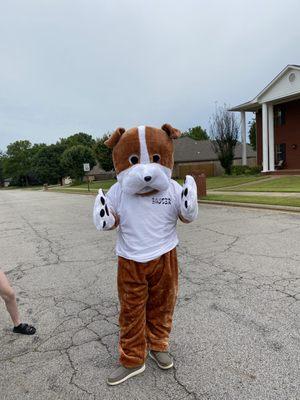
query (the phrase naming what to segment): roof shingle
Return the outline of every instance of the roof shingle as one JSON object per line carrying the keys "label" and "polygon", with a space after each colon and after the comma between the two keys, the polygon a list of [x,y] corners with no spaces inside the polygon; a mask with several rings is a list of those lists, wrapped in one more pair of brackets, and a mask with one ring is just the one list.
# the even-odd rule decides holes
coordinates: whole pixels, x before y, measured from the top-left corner
{"label": "roof shingle", "polygon": [[[174,161],[177,162],[213,161],[218,159],[217,155],[214,151],[212,144],[210,140],[195,140],[189,137],[185,136],[174,141],[174,145],[175,149],[174,154]],[[235,159],[242,158],[242,146],[239,141],[235,149]],[[256,157],[256,152],[252,149],[251,145],[247,144],[247,157]]]}

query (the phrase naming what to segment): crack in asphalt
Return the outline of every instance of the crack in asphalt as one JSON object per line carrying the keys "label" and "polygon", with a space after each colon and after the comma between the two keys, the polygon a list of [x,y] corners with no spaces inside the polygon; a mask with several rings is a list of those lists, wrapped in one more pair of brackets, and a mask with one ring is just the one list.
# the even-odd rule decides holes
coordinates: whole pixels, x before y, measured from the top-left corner
{"label": "crack in asphalt", "polygon": [[179,386],[183,388],[186,393],[187,393],[188,397],[192,397],[195,400],[206,400],[210,398],[208,394],[209,393],[203,393],[199,392],[197,393],[194,391],[188,389],[187,385],[182,382],[178,377],[178,368],[176,365],[176,359],[174,355],[170,353],[172,356],[175,362],[172,370],[173,374],[173,377],[175,381]]}
{"label": "crack in asphalt", "polygon": [[78,371],[76,368],[70,355],[68,349],[67,350],[66,348],[65,353],[68,359],[70,366],[72,370],[72,374],[69,383],[71,385],[73,385],[81,391],[82,391],[93,397],[94,400],[96,399],[96,395],[94,393],[90,392],[86,389],[78,384],[74,381],[76,377]]}
{"label": "crack in asphalt", "polygon": [[[238,255],[269,260],[288,260],[295,263],[300,261],[297,255],[283,256],[254,253],[249,249],[243,250],[241,242],[248,234],[225,232],[214,228],[214,223],[208,223],[204,226],[192,226],[191,235],[211,235],[211,242],[219,245],[210,256],[195,247],[191,247],[189,243],[180,245],[178,251],[180,261],[179,272],[184,289],[187,282],[191,291],[178,298],[178,308],[187,307],[205,292],[211,299],[209,307],[211,311],[222,314],[234,322],[258,333],[264,340],[270,350],[280,353],[290,342],[295,342],[299,346],[300,339],[295,334],[300,328],[297,324],[300,310],[293,307],[300,301],[300,276],[288,276],[284,270],[277,274],[269,275],[246,269],[242,270],[230,265],[222,265],[228,256]],[[56,353],[66,357],[67,363],[65,367],[71,374],[68,384],[78,391],[94,399],[98,398],[97,393],[86,388],[78,379],[81,370],[72,357],[71,350],[93,343],[99,343],[112,360],[115,356],[111,342],[104,339],[118,336],[118,324],[115,320],[119,311],[118,302],[113,298],[103,298],[98,303],[93,303],[89,300],[83,300],[85,295],[101,280],[101,274],[92,270],[93,279],[85,283],[80,281],[80,270],[73,271],[73,275],[79,282],[76,288],[67,288],[63,294],[47,294],[51,288],[41,291],[36,290],[34,294],[29,292],[21,281],[37,268],[43,268],[49,266],[63,267],[72,272],[72,266],[88,263],[95,267],[106,259],[89,257],[84,259],[67,257],[63,260],[61,253],[63,249],[76,249],[78,244],[65,245],[63,235],[59,243],[54,239],[50,239],[49,229],[45,227],[42,231],[34,225],[23,215],[18,213],[22,221],[33,232],[37,256],[42,263],[18,262],[6,272],[30,300],[37,302],[36,317],[50,311],[55,313],[57,323],[47,329],[47,333],[20,347],[16,346],[15,354],[9,355],[7,336],[0,337],[0,347],[3,346],[4,352],[0,359],[3,365],[18,365],[20,358],[37,353]],[[267,296],[266,302],[280,302],[281,309],[295,317],[276,329],[253,318],[249,318],[246,314],[218,302],[216,295],[221,294],[230,289],[239,300],[256,290]],[[192,390],[187,379],[181,370],[180,360],[176,361],[176,355],[172,354],[176,366],[168,376],[182,392],[182,399],[212,399],[210,391]],[[269,232],[258,232],[259,240],[265,236],[298,232],[300,222],[293,222],[291,227],[281,227]],[[156,372],[150,369],[154,380],[155,394],[172,398],[166,389],[158,385]],[[235,215],[231,209],[224,212],[229,216],[219,220],[218,225],[225,223]],[[274,218],[274,213],[255,215],[253,219]],[[22,232],[26,235],[25,227],[20,228],[10,228],[10,231]],[[286,342],[282,342],[282,331],[286,327]],[[271,292],[282,294],[282,297],[271,298]],[[83,332],[90,332],[89,339],[84,339]],[[37,303],[42,300],[46,302],[40,309]],[[110,254],[106,261],[111,263],[114,259]],[[98,240],[91,240],[94,246],[98,245]],[[10,339],[12,343],[18,344],[18,339]],[[221,262],[217,260],[219,256],[226,258]],[[75,296],[82,294],[79,301]],[[294,332],[288,332],[292,325]],[[99,323],[99,327],[91,325]]]}

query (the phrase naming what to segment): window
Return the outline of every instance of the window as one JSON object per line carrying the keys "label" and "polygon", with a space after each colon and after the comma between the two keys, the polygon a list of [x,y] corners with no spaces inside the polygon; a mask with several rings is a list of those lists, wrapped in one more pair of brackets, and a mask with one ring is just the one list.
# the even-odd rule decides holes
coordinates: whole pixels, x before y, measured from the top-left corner
{"label": "window", "polygon": [[276,144],[276,164],[278,164],[280,160],[285,161],[286,161],[286,144],[284,143],[280,143],[282,144]]}
{"label": "window", "polygon": [[285,124],[286,120],[286,111],[284,107],[279,107],[275,109],[274,112],[275,125],[277,126],[281,126]]}

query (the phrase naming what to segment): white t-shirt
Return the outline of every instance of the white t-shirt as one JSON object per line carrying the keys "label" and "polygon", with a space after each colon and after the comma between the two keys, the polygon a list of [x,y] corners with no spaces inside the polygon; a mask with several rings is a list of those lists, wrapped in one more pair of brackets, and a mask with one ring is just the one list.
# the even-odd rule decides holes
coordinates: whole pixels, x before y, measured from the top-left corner
{"label": "white t-shirt", "polygon": [[178,244],[178,239],[176,231],[176,226],[180,210],[180,203],[182,188],[176,181],[172,180],[167,190],[151,195],[144,196],[138,195],[130,195],[123,192],[119,183],[114,184],[106,194],[109,207],[120,216],[116,249],[116,254],[125,258],[139,262],[147,262],[154,259],[171,250]]}

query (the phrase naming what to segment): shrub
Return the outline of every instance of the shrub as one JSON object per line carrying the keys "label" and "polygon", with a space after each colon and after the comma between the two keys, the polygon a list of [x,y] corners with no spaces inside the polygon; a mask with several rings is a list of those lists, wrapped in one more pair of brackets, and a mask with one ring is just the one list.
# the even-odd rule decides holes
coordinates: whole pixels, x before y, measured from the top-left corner
{"label": "shrub", "polygon": [[235,175],[256,175],[260,173],[261,171],[261,167],[259,166],[255,166],[251,167],[246,165],[234,165],[232,168],[232,174]]}
{"label": "shrub", "polygon": [[257,165],[252,167],[251,168],[252,174],[260,174],[262,170],[262,166]]}

